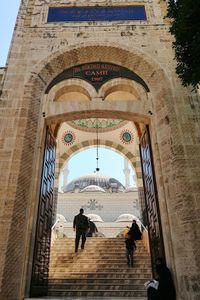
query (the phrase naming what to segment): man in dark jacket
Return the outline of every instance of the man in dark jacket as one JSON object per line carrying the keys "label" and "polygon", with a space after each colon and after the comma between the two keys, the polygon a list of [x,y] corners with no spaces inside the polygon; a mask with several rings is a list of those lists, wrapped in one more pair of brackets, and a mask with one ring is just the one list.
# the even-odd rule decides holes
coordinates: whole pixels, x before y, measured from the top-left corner
{"label": "man in dark jacket", "polygon": [[84,247],[86,240],[86,234],[89,228],[89,222],[88,218],[84,215],[83,216],[84,211],[81,207],[80,212],[80,213],[74,217],[73,226],[75,232],[76,230],[75,247],[75,252],[79,251],[78,250],[80,238],[82,239],[81,245],[81,249],[84,249]]}

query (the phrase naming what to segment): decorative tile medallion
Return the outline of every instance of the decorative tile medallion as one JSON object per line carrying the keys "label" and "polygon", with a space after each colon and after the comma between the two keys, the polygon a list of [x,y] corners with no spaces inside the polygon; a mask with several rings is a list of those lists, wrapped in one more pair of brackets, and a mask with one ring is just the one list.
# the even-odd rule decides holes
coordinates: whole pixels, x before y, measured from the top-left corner
{"label": "decorative tile medallion", "polygon": [[133,133],[131,131],[127,130],[123,130],[120,134],[120,140],[123,141],[121,142],[125,144],[129,144],[133,143],[134,138],[133,137]]}
{"label": "decorative tile medallion", "polygon": [[98,210],[96,209],[100,210],[104,207],[103,206],[99,204],[97,200],[94,199],[90,199],[87,203],[87,204],[81,207],[86,210],[88,209],[91,210]]}
{"label": "decorative tile medallion", "polygon": [[73,144],[76,138],[75,139],[75,134],[71,131],[67,131],[63,133],[62,140],[63,143],[68,146]]}

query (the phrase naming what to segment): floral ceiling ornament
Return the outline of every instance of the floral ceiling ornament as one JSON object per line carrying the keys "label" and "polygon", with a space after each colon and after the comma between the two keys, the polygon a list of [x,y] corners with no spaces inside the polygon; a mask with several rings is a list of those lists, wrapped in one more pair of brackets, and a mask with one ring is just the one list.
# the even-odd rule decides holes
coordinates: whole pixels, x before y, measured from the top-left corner
{"label": "floral ceiling ornament", "polygon": [[123,144],[129,144],[133,143],[134,139],[133,134],[130,130],[123,130],[120,134],[120,140],[121,140]]}
{"label": "floral ceiling ornament", "polygon": [[74,132],[70,131],[65,131],[62,136],[62,141],[65,145],[69,146],[73,144],[74,143],[76,138]]}
{"label": "floral ceiling ornament", "polygon": [[[125,126],[128,122],[128,121],[117,119],[108,119],[98,118],[98,124],[99,132],[107,132],[118,129],[119,128]],[[70,121],[67,122],[70,126],[74,128],[82,131],[91,132],[95,132],[96,130],[96,124],[97,126],[96,118],[90,118],[88,119],[82,119]]]}

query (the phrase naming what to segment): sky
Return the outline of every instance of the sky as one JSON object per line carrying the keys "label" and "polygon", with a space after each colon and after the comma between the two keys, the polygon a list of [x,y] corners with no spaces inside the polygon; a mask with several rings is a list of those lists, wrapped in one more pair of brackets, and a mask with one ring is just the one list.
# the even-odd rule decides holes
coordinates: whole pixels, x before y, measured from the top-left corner
{"label": "sky", "polygon": [[[15,24],[18,12],[19,7],[21,0],[1,0],[0,5],[0,67],[5,66],[10,45]],[[99,152],[100,157],[99,162],[100,172],[106,175],[114,177],[120,181],[123,185],[125,183],[123,171],[124,165],[124,159],[122,156],[111,150],[101,148]],[[94,172],[96,165],[96,152],[95,148],[80,152],[72,158],[69,162],[69,169],[70,171],[68,179],[70,181],[77,177]],[[63,178],[61,175],[61,181],[60,185],[62,185]],[[131,175],[131,179],[134,174],[132,170]],[[132,179],[130,183],[133,183]]]}
{"label": "sky", "polygon": [[4,67],[5,66],[8,53],[11,41],[14,28],[18,11],[21,0],[1,0],[0,3],[0,67]]}

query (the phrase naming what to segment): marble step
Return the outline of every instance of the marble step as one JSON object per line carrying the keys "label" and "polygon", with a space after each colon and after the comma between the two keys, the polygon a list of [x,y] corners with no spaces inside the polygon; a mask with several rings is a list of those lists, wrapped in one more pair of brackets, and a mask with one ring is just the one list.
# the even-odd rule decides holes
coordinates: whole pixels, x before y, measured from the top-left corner
{"label": "marble step", "polygon": [[65,280],[72,279],[72,280],[75,279],[81,280],[82,279],[88,279],[86,280],[93,279],[91,280],[100,279],[114,280],[118,279],[123,280],[129,279],[128,280],[148,279],[151,278],[151,272],[145,273],[141,273],[131,272],[132,269],[128,269],[126,273],[106,272],[91,273],[85,272],[72,272],[64,274],[62,273],[61,272],[60,277],[54,276],[59,274],[58,273],[54,274],[49,278],[49,280],[50,284],[52,281],[59,282],[64,282]]}
{"label": "marble step", "polygon": [[[91,238],[87,237],[86,239],[88,243],[104,244],[109,243],[120,244],[124,243],[125,238],[101,238],[93,237]],[[55,243],[58,244],[70,243],[74,241],[75,239],[75,235],[74,238],[69,238],[57,239]],[[142,245],[144,243],[142,242],[144,241],[140,240],[135,241],[135,242]]]}
{"label": "marble step", "polygon": [[[123,276],[127,274],[125,273],[132,274],[145,274],[149,276],[150,279],[152,277],[151,272],[149,269],[142,269],[140,270],[132,268],[127,269],[129,270],[125,269],[126,270],[122,269],[118,270],[114,269],[110,269],[104,270],[106,269],[102,269],[94,270],[96,271],[92,274],[95,276],[96,274],[103,273],[110,274],[114,273],[117,275],[115,276],[120,275],[122,279],[123,278],[125,277]],[[64,270],[53,270],[55,271],[50,270],[49,274],[50,278],[54,278],[56,277],[58,278],[67,276],[68,277],[70,273],[86,274],[91,273],[91,269],[86,270],[80,269],[82,270],[77,270],[69,270],[68,271]]]}
{"label": "marble step", "polygon": [[141,297],[145,297],[147,293],[146,290],[131,290],[133,291],[125,290],[97,290],[99,291],[93,290],[84,290],[80,291],[74,290],[67,290],[61,289],[53,290],[49,289],[48,294],[50,296],[70,297],[90,297],[93,299],[96,297]]}
{"label": "marble step", "polygon": [[[123,249],[113,250],[102,249],[94,250],[96,249],[91,249],[86,246],[84,250],[84,253],[86,253],[86,255],[106,255],[112,256],[115,255],[116,257],[121,254],[123,253],[124,254],[126,250],[124,246]],[[51,256],[59,255],[63,254],[70,255],[75,253],[75,249],[73,246],[72,248],[64,249],[58,249],[56,252],[54,249],[54,253],[51,254]],[[142,250],[141,251],[137,249],[134,253],[136,253],[139,255],[144,256],[148,256],[148,253]],[[78,252],[78,254],[83,252],[82,249],[79,248],[77,254]]]}
{"label": "marble step", "polygon": [[[87,238],[86,241],[87,244],[91,245],[99,245],[97,246],[105,245],[109,245],[120,246],[124,245],[125,241],[124,239],[119,241],[116,239],[117,240],[112,240],[108,238],[107,240],[103,240],[91,239],[91,240]],[[57,246],[69,245],[74,244],[75,240],[75,237],[74,239],[68,240],[61,240],[63,241],[56,240],[56,242],[54,244],[55,248]],[[136,245],[141,246],[143,246],[143,242],[141,241],[135,241]]]}
{"label": "marble step", "polygon": [[[98,254],[94,253],[91,251],[87,251],[87,249],[83,249],[85,250],[78,250],[78,252],[75,252],[74,250],[70,252],[68,251],[64,252],[57,252],[51,255],[51,260],[54,259],[58,258],[61,259],[83,259],[81,258],[88,259],[97,259],[101,260],[106,259],[104,260],[117,259],[122,259],[127,256],[126,255],[125,248],[124,251],[120,253],[116,253],[110,252],[109,254],[99,253]],[[134,257],[142,261],[143,260],[149,260],[150,262],[150,258],[146,254],[138,253],[137,251],[135,252],[134,253]]]}
{"label": "marble step", "polygon": [[140,286],[138,285],[143,286],[144,282],[144,278],[139,279],[137,278],[130,278],[126,279],[116,278],[78,278],[71,279],[73,278],[65,279],[62,278],[58,279],[53,279],[49,280],[49,286],[56,286],[62,284],[69,285],[79,285],[77,284],[86,285],[91,285],[89,284],[96,285],[102,285],[106,284],[113,285],[127,285],[136,286],[134,285]]}
{"label": "marble step", "polygon": [[[123,244],[125,239],[124,238],[120,239],[112,238],[114,239],[110,238],[105,238],[107,239],[101,238],[88,238],[86,239],[88,243],[101,244],[112,244],[116,245],[119,244]],[[74,236],[74,238],[62,239],[59,240],[59,239],[56,240],[56,244],[59,245],[65,244],[67,243],[71,244],[70,243],[74,242],[75,238]],[[142,245],[142,240],[138,241],[134,241],[138,244]]]}
{"label": "marble step", "polygon": [[[122,266],[126,265],[127,262],[126,259],[122,259],[118,261],[116,260],[98,261],[100,260],[81,260],[77,261],[69,260],[55,260],[50,262],[50,267],[67,267],[72,265],[88,265],[92,266],[95,265],[106,266],[115,265]],[[140,261],[135,259],[134,261],[134,265],[138,267],[143,267],[147,268],[148,266],[150,269],[151,265],[150,262],[143,262],[143,263]]]}
{"label": "marble step", "polygon": [[[58,249],[56,252],[54,249],[54,253],[51,254],[51,257],[60,256],[67,255],[65,256],[72,255],[79,255],[84,252],[85,254],[85,255],[89,256],[102,257],[102,256],[111,257],[116,256],[114,257],[124,256],[125,254],[125,247],[121,250],[123,251],[114,251],[107,249],[107,251],[104,250],[106,249],[100,249],[96,250],[94,249],[90,249],[86,247],[85,248],[84,250],[80,249],[77,250],[79,251],[75,253],[75,249],[74,247],[70,249]],[[134,254],[143,257],[148,257],[148,254],[142,251],[135,250]]]}
{"label": "marble step", "polygon": [[[56,276],[61,277],[58,275],[62,274],[61,278],[65,272],[65,274],[69,274],[71,272],[81,272],[86,271],[84,272],[89,272],[93,271],[94,273],[97,272],[111,272],[122,273],[123,275],[123,270],[125,269],[107,268],[108,269],[102,268],[103,269],[99,268],[94,269],[88,268],[75,268],[67,269],[61,268],[59,269],[54,269],[50,270],[49,275],[50,276]],[[136,274],[140,273],[144,273],[151,274],[149,270],[150,269],[143,269],[137,270],[139,269],[134,269],[134,266],[130,272],[129,270],[130,274],[131,272]]]}
{"label": "marble step", "polygon": [[[97,244],[98,242],[113,243],[111,242],[116,243],[122,243],[124,240],[124,238],[120,238],[112,237],[108,238],[104,237],[87,237],[87,241],[93,242],[94,240]],[[61,244],[67,242],[74,241],[75,234],[74,233],[74,237],[68,238],[57,239],[57,241],[56,242]],[[142,240],[138,240],[137,243],[142,243]]]}
{"label": "marble step", "polygon": [[[95,241],[91,242],[88,242],[88,240],[86,240],[86,245],[96,247],[102,247],[109,246],[119,248],[123,247],[125,244],[125,242],[119,243],[110,242],[104,243],[96,243]],[[55,248],[61,248],[59,247],[63,248],[67,246],[68,247],[73,246],[75,244],[75,240],[73,240],[73,241],[60,244],[56,242],[55,243],[53,246]],[[137,243],[135,243],[138,248],[143,248],[143,245],[136,242]]]}
{"label": "marble step", "polygon": [[[110,258],[104,259],[106,258],[96,258],[82,257],[77,259],[76,257],[72,257],[68,258],[69,257],[63,258],[59,257],[55,258],[51,258],[50,263],[50,265],[64,265],[73,264],[89,264],[87,263],[94,264],[122,264],[126,263],[127,260],[124,254],[124,257],[118,258],[120,259],[114,258]],[[140,265],[151,266],[151,263],[149,259],[141,259],[136,256],[133,256],[133,260],[136,265]]]}
{"label": "marble step", "polygon": [[64,282],[66,283],[49,284],[49,290],[53,289],[58,290],[56,289],[73,290],[80,290],[78,291],[85,290],[113,290],[111,291],[118,290],[142,290],[144,289],[144,287],[142,283],[138,285],[136,284],[125,284],[123,283],[115,285],[116,284],[104,283],[93,284],[91,283],[85,284],[80,281],[79,283],[73,283],[73,285],[70,283]]}
{"label": "marble step", "polygon": [[[50,266],[52,268],[59,267],[57,268],[65,267],[63,268],[69,267],[73,267],[71,266],[78,267],[87,267],[96,268],[97,266],[101,268],[108,268],[112,267],[117,268],[124,268],[126,265],[126,260],[122,261],[124,262],[111,261],[103,262],[102,261],[97,263],[95,261],[93,262],[89,261],[85,262],[75,261],[76,262],[70,261],[69,261],[65,263],[60,263],[59,261],[56,263],[51,263]],[[134,267],[139,268],[150,268],[151,266],[151,264],[149,263],[145,263],[133,261],[134,265]]]}

